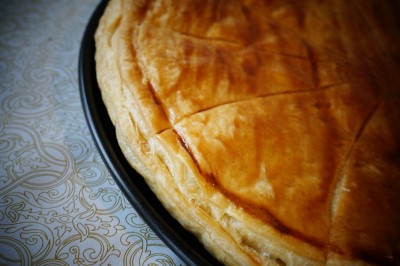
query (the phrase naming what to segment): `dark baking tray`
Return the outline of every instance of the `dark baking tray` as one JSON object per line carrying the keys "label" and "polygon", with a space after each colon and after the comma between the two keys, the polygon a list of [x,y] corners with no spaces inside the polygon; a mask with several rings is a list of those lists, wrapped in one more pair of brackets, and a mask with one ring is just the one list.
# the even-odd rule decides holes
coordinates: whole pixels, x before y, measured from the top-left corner
{"label": "dark baking tray", "polygon": [[81,99],[87,123],[96,145],[105,164],[122,192],[138,213],[149,226],[171,250],[177,254],[187,265],[219,265],[215,258],[210,255],[194,235],[188,232],[170,215],[147,185],[141,176],[129,165],[121,151],[116,140],[115,129],[109,118],[107,111],[102,101],[96,78],[94,56],[95,51],[94,38],[94,33],[98,25],[98,21],[104,11],[107,1],[102,1],[95,10],[90,19],[83,36],[80,50],[78,70],[79,72],[79,82]]}

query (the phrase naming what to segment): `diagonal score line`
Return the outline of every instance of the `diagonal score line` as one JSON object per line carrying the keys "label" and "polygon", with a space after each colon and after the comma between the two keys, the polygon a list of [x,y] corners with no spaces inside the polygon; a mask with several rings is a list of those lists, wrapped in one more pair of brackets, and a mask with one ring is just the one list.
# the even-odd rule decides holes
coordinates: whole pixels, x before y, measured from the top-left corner
{"label": "diagonal score line", "polygon": [[177,35],[180,36],[193,39],[200,41],[215,43],[221,43],[229,45],[238,46],[243,46],[243,44],[239,42],[236,42],[236,41],[223,38],[219,38],[215,37],[214,38],[206,37],[189,33],[182,32],[176,31],[171,30],[172,33]]}
{"label": "diagonal score line", "polygon": [[[329,238],[329,243],[331,240],[331,233],[334,219],[336,215],[337,210],[337,206],[340,199],[340,190],[343,186],[344,178],[344,172],[348,164],[355,147],[358,141],[364,132],[368,124],[372,119],[381,104],[381,99],[376,103],[375,103],[366,115],[361,124],[355,135],[352,143],[340,167],[337,175],[335,178],[336,182],[333,190],[331,198],[330,221],[330,227],[328,236]],[[326,252],[330,252],[329,250]]]}
{"label": "diagonal score line", "polygon": [[[247,98],[231,101],[226,102],[205,108],[192,113],[189,113],[177,120],[173,124],[170,120],[171,127],[172,128],[177,124],[186,119],[194,115],[204,112],[227,105],[250,101],[255,99],[262,98],[266,98],[283,95],[299,94],[306,93],[321,91],[332,89],[338,89],[342,88],[343,89],[342,85],[349,84],[349,82],[339,82],[341,83],[337,83],[324,86],[316,89],[312,88],[304,90],[286,91],[277,92],[265,94],[257,95],[254,97]],[[166,128],[156,133],[157,134],[159,134],[166,130],[170,129],[170,128]]]}

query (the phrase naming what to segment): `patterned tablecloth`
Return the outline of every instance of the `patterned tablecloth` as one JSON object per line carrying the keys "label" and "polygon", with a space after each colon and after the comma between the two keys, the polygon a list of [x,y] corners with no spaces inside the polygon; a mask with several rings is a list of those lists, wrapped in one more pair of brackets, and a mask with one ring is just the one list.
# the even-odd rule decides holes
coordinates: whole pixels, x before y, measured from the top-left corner
{"label": "patterned tablecloth", "polygon": [[110,175],[100,157],[88,129],[81,104],[78,85],[78,57],[82,36],[89,19],[100,0],[51,0],[31,1],[0,0],[0,265],[152,265],[182,265],[182,261],[153,233],[123,196]]}

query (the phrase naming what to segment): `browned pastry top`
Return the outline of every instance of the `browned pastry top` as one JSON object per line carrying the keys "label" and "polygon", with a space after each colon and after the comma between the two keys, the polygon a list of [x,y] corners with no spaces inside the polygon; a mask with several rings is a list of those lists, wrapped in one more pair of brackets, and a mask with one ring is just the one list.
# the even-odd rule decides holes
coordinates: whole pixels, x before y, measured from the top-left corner
{"label": "browned pastry top", "polygon": [[[332,263],[358,261],[374,264],[400,264],[400,20],[398,3],[386,1],[160,1],[119,1],[119,17],[113,29],[121,27],[117,64],[121,77],[121,87],[133,94],[134,107],[115,107],[117,113],[130,112],[130,118],[154,156],[162,159],[174,181],[191,171],[200,189],[211,195],[219,194],[244,214],[234,217],[248,229],[259,224],[273,230],[271,238],[281,246],[315,262]],[[212,210],[220,203],[212,197],[201,202]],[[157,152],[158,147],[171,152],[168,156]],[[154,165],[145,159],[143,165]]]}

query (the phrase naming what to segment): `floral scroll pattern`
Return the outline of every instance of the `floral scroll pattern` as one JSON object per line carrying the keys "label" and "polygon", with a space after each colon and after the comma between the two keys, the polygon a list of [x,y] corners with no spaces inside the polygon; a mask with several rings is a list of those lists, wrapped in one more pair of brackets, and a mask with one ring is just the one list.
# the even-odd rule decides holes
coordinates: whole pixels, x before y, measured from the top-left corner
{"label": "floral scroll pattern", "polygon": [[182,263],[145,224],[122,195],[103,163],[95,147],[86,124],[80,102],[77,78],[77,63],[81,38],[86,25],[99,0],[49,1],[0,1],[0,192],[0,265],[181,265]]}

